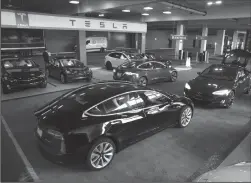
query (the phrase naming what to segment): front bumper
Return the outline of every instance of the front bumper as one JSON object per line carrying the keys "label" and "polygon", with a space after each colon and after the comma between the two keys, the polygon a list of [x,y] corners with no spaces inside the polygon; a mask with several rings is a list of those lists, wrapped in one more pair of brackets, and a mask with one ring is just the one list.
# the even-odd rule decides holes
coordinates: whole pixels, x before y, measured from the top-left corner
{"label": "front bumper", "polygon": [[90,73],[86,73],[72,74],[67,74],[67,78],[69,81],[82,80],[87,79],[91,79],[93,75],[92,76],[92,72],[88,72]]}
{"label": "front bumper", "polygon": [[7,88],[11,90],[14,89],[30,87],[35,87],[39,85],[44,83],[46,80],[46,78],[34,78],[36,79],[24,80],[20,80],[12,79],[14,80],[3,81],[3,83]]}
{"label": "front bumper", "polygon": [[228,98],[228,96],[219,96],[211,94],[206,94],[198,92],[193,92],[189,90],[185,89],[184,90],[184,96],[188,97],[189,98],[195,102],[198,102],[209,105],[216,105],[223,106],[225,105]]}

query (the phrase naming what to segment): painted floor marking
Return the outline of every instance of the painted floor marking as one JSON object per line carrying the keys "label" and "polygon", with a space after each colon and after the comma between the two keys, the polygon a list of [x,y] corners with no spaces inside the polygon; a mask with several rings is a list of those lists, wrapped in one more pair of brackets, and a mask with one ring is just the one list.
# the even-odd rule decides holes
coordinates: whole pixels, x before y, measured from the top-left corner
{"label": "painted floor marking", "polygon": [[4,126],[6,131],[8,135],[12,141],[17,151],[17,152],[21,158],[25,166],[25,167],[32,178],[35,182],[40,180],[38,176],[34,170],[31,164],[28,160],[20,146],[17,141],[10,129],[7,123],[3,117],[2,115],[1,117],[1,121]]}

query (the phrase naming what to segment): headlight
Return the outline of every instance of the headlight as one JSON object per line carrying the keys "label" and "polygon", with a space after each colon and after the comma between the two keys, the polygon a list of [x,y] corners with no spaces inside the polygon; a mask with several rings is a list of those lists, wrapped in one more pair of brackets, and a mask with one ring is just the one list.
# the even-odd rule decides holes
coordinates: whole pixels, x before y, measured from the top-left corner
{"label": "headlight", "polygon": [[171,68],[173,66],[170,65],[167,67]]}
{"label": "headlight", "polygon": [[51,135],[55,138],[57,139],[64,140],[63,137],[63,135],[61,133],[54,130],[49,129],[48,128],[47,133]]}
{"label": "headlight", "polygon": [[221,90],[213,92],[213,95],[228,95],[230,92],[230,90],[224,89],[226,90]]}
{"label": "headlight", "polygon": [[185,87],[186,89],[190,90],[191,88],[189,84],[187,83],[186,82]]}
{"label": "headlight", "polygon": [[115,68],[114,70],[113,68],[113,72],[116,72]]}

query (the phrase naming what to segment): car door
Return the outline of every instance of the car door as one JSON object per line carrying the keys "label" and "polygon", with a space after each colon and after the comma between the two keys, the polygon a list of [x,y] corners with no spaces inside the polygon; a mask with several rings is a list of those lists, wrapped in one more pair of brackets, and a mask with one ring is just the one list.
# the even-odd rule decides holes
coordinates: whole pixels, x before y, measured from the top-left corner
{"label": "car door", "polygon": [[167,68],[164,64],[156,62],[152,62],[154,69],[158,77],[158,79],[159,81],[168,80],[170,79],[169,68]]}
{"label": "car door", "polygon": [[124,63],[125,60],[123,58],[122,53],[115,53],[114,56],[114,62],[112,63],[113,67],[117,67],[123,63]]}
{"label": "car door", "polygon": [[162,93],[156,91],[150,90],[145,90],[147,91],[143,91],[139,92],[139,94],[144,100],[145,104],[144,108],[144,112],[146,116],[146,122],[149,126],[148,128],[152,129],[153,132],[156,131],[162,130],[168,127],[173,126],[178,118],[178,108],[173,108],[172,105],[172,101],[169,97]]}
{"label": "car door", "polygon": [[148,62],[144,63],[138,66],[138,70],[139,68],[140,70],[145,72],[145,76],[147,77],[149,83],[150,80],[150,83],[157,82],[159,78],[158,74],[159,73],[155,71],[157,70],[155,70],[153,65],[152,62]]}
{"label": "car door", "polygon": [[143,109],[137,100],[135,92],[130,92],[112,98],[104,102],[100,108],[103,108],[105,112],[104,119],[103,123],[110,123],[110,126],[106,133],[111,134],[124,146],[126,146],[137,141],[137,133],[141,130],[137,128],[143,125],[141,124],[144,122],[145,116]]}
{"label": "car door", "polygon": [[116,53],[110,53],[106,59],[106,61],[110,61],[113,67],[114,67],[114,64],[116,60],[115,55],[116,57]]}

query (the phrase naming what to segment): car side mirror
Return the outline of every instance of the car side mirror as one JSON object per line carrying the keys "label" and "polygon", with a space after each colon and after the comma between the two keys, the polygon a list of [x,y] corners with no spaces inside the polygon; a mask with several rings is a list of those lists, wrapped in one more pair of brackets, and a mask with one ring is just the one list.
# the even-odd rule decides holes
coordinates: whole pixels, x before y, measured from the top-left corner
{"label": "car side mirror", "polygon": [[201,72],[197,72],[198,75],[201,75]]}

